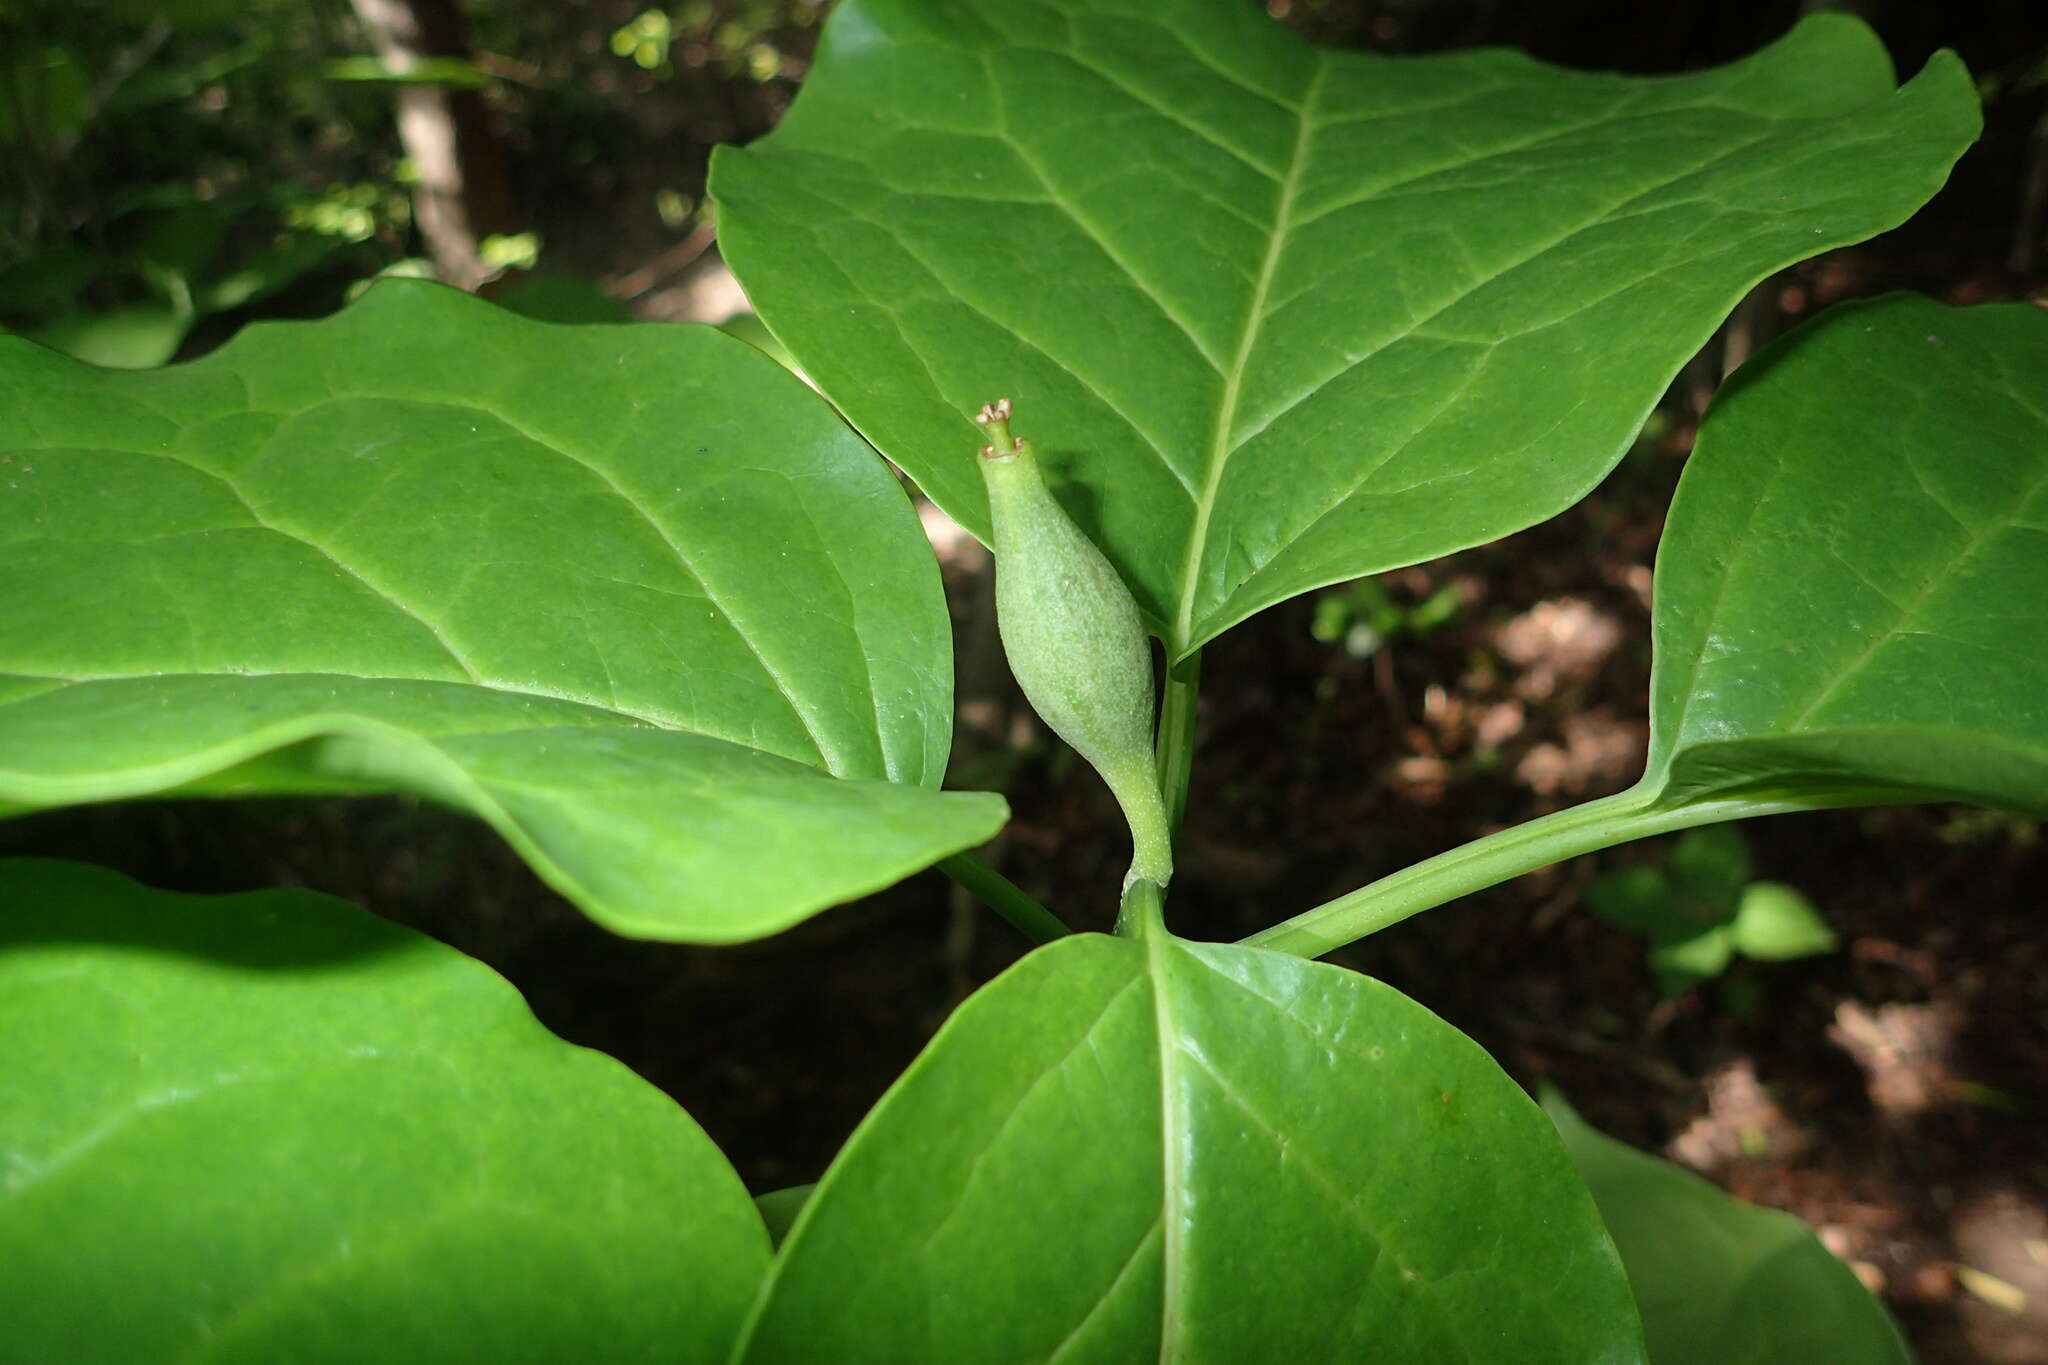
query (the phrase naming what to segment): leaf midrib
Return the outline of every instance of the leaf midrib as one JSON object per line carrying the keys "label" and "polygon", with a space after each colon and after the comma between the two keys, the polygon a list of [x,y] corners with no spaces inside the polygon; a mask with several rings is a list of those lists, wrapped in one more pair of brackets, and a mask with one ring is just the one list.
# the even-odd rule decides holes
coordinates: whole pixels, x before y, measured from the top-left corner
{"label": "leaf midrib", "polygon": [[1187,1199],[1183,1177],[1190,1163],[1176,1055],[1180,1030],[1171,999],[1172,977],[1168,956],[1171,948],[1155,907],[1155,921],[1141,931],[1145,960],[1143,978],[1148,982],[1152,997],[1158,1062],[1161,1148],[1162,1270],[1158,1361],[1164,1365],[1180,1359],[1180,1332],[1183,1310],[1184,1207]]}
{"label": "leaf midrib", "polygon": [[1295,142],[1280,184],[1274,216],[1264,256],[1252,290],[1235,354],[1223,374],[1224,385],[1206,456],[1203,484],[1196,496],[1172,640],[1168,652],[1178,654],[1191,638],[1199,571],[1223,473],[1233,449],[1231,441],[1246,374],[1266,317],[1267,303],[1292,224],[1295,205],[1315,128],[1313,109],[1330,63],[1318,63],[1302,96]]}

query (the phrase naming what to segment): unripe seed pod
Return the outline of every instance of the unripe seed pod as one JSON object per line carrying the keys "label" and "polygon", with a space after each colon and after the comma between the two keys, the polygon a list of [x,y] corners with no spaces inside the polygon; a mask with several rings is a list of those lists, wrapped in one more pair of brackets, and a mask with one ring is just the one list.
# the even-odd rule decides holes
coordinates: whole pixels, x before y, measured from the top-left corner
{"label": "unripe seed pod", "polygon": [[1008,661],[1027,699],[1047,726],[1093,766],[1112,789],[1132,830],[1135,853],[1126,885],[1140,879],[1166,885],[1172,869],[1170,826],[1153,763],[1155,700],[1151,650],[1135,600],[1111,564],[1052,497],[1030,445],[1008,436],[1009,400],[985,406],[977,419],[988,428],[994,442],[982,450],[981,468],[992,514],[998,626]]}

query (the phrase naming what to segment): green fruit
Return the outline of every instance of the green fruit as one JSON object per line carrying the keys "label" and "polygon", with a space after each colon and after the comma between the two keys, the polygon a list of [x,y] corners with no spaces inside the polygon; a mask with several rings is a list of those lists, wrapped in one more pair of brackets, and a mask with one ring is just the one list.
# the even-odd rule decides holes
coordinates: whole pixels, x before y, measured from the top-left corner
{"label": "green fruit", "polygon": [[1053,498],[1029,443],[1008,435],[1008,399],[984,407],[977,420],[988,428],[994,443],[982,449],[981,465],[992,515],[998,624],[1008,661],[1026,697],[1048,727],[1096,769],[1118,800],[1133,834],[1134,858],[1125,885],[1141,879],[1165,886],[1172,870],[1170,826],[1153,763],[1155,688],[1151,649],[1135,600],[1111,564]]}

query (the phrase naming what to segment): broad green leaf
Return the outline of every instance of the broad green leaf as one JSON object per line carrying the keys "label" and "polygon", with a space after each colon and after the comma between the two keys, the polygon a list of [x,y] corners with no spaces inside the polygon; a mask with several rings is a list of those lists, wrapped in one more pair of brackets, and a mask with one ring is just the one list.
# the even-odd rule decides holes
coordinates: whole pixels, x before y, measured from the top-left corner
{"label": "broad green leaf", "polygon": [[2048,313],[2020,303],[1958,309],[1900,294],[1831,310],[1749,362],[1714,403],[1677,494],[1657,564],[1651,758],[1640,792],[1665,808],[1731,797],[1832,805],[1854,800],[1959,800],[2048,814]]}
{"label": "broad green leaf", "polygon": [[202,898],[151,891],[108,872],[69,863],[0,861],[0,1249],[0,1362],[405,1362],[409,1365],[554,1365],[569,1360],[722,1363],[770,1257],[765,1230],[735,1173],[688,1115],[616,1062],[547,1034],[504,980],[452,950],[318,894],[285,891]]}
{"label": "broad green leaf", "polygon": [[2022,303],[1950,308],[1918,296],[1896,295],[1834,308],[1758,354],[1716,396],[1673,503],[1656,566],[1650,751],[1645,775],[1631,790],[1543,817],[1434,858],[1251,937],[1250,943],[1313,956],[1519,872],[1624,841],[1759,814],[1858,804],[1951,800],[2048,815],[2048,311]]}
{"label": "broad green leaf", "polygon": [[1263,607],[1312,588],[1443,554],[1530,525],[1577,500],[1616,462],[1675,373],[1753,283],[1783,265],[1898,224],[1932,194],[1979,127],[1970,77],[1946,52],[1901,90],[1875,36],[1843,15],[1812,16],[1773,47],[1727,68],[1662,80],[1563,71],[1498,49],[1411,59],[1313,49],[1239,0],[850,0],[837,7],[802,95],[777,132],[743,149],[719,148],[713,175],[722,247],[769,325],[860,430],[977,535],[988,530],[970,413],[1000,395],[1064,481],[1064,498],[1128,580],[1172,652],[1181,654]]}
{"label": "broad green leaf", "polygon": [[549,327],[433,285],[393,281],[323,323],[255,326],[203,361],[138,375],[97,371],[15,339],[0,342],[0,806],[3,810],[182,791],[215,794],[406,789],[488,819],[551,882],[609,928],[641,936],[717,942],[767,933],[985,839],[1004,818],[998,797],[935,792],[951,736],[949,626],[932,557],[899,484],[811,392],[757,352],[706,327]]}
{"label": "broad green leaf", "polygon": [[1038,950],[963,1006],[859,1130],[811,1196],[781,1252],[739,1359],[748,1362],[1062,1362],[1455,1361],[1592,1364],[1641,1360],[1640,1331],[1611,1245],[1547,1123],[1526,1096],[1468,1039],[1388,987],[1338,968],[1244,948],[1177,941],[1155,931],[1141,941],[1084,934]]}
{"label": "broad green leaf", "polygon": [[1791,960],[1831,952],[1838,945],[1838,937],[1809,899],[1794,887],[1781,882],[1761,881],[1746,886],[1735,917],[1729,926],[1734,948],[1749,958],[1767,961]]}
{"label": "broad green leaf", "polygon": [[1910,1365],[1911,1357],[1887,1314],[1849,1269],[1823,1247],[1805,1224],[1785,1213],[1744,1204],[1687,1171],[1609,1139],[1586,1124],[1554,1090],[1543,1100],[1620,1250],[1648,1338],[1650,1365]]}

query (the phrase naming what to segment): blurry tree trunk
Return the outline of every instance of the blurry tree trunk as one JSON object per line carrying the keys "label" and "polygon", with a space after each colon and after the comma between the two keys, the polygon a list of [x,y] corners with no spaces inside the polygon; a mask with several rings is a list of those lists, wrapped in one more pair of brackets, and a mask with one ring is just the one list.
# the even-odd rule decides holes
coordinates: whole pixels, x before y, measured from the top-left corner
{"label": "blurry tree trunk", "polygon": [[[490,272],[479,255],[479,245],[487,235],[511,233],[518,227],[508,180],[505,154],[480,91],[420,82],[395,86],[396,117],[402,145],[419,173],[414,193],[415,217],[428,252],[442,280],[467,290],[475,290]],[[434,57],[473,61],[459,0],[352,0],[385,69],[401,76]]]}

